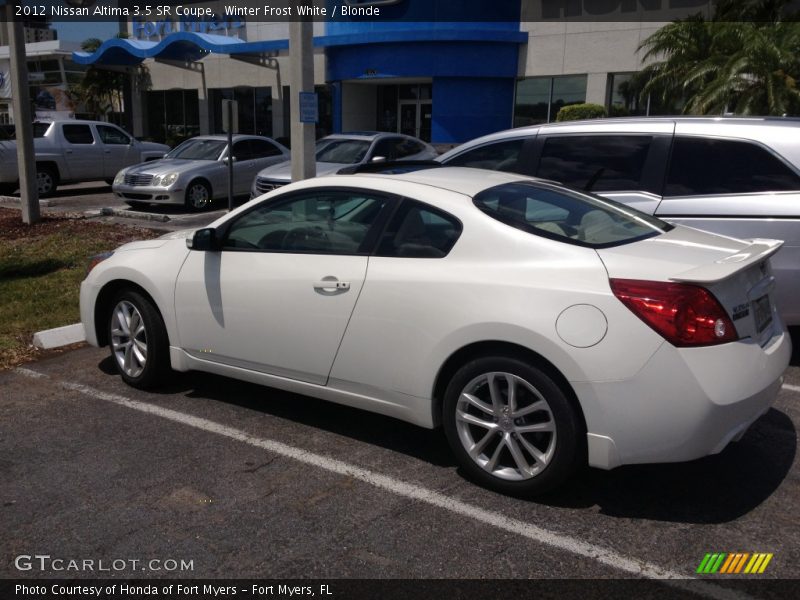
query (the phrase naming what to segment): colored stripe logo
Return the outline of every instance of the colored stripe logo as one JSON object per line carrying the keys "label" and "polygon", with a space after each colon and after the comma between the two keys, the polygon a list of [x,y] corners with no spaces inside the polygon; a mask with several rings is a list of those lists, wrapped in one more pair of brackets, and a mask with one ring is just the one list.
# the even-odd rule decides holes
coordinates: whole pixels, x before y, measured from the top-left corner
{"label": "colored stripe logo", "polygon": [[707,553],[696,570],[697,574],[763,574],[774,555],[772,553]]}

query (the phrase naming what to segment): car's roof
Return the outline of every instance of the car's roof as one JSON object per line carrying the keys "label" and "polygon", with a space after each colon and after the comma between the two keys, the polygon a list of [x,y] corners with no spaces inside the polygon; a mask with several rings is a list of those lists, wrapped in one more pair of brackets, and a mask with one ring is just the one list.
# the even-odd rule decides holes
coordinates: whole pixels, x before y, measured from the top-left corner
{"label": "car's roof", "polygon": [[465,167],[441,167],[414,171],[398,174],[369,174],[337,175],[318,179],[319,181],[326,180],[325,184],[330,185],[336,182],[340,184],[344,183],[345,178],[351,183],[367,187],[375,178],[420,184],[467,195],[471,197],[488,188],[507,183],[519,181],[531,181],[535,179],[526,176],[507,172],[494,171]]}
{"label": "car's roof", "polygon": [[[194,136],[188,139],[195,139],[214,140],[227,142],[228,137],[227,134],[208,134],[206,135],[202,135]],[[269,138],[262,136],[253,135],[245,134],[234,134],[231,138],[235,141],[242,139],[260,139],[273,141]]]}
{"label": "car's roof", "polygon": [[390,132],[366,131],[352,131],[346,132],[332,134],[321,139],[348,139],[370,141],[384,137],[400,137],[412,139],[417,139],[405,134]]}

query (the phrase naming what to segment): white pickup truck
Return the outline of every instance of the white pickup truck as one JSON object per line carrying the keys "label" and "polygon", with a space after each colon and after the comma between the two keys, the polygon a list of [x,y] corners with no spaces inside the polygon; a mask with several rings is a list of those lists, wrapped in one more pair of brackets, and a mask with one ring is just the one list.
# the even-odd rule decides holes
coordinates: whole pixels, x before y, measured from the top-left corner
{"label": "white pickup truck", "polygon": [[[60,183],[101,180],[111,183],[119,170],[132,165],[161,158],[170,149],[166,145],[140,141],[113,124],[95,121],[71,120],[58,120],[50,122],[37,122],[33,124],[37,183],[39,194],[42,198],[52,194]],[[17,161],[16,141],[0,141],[0,193],[10,193],[18,188],[19,171]]]}

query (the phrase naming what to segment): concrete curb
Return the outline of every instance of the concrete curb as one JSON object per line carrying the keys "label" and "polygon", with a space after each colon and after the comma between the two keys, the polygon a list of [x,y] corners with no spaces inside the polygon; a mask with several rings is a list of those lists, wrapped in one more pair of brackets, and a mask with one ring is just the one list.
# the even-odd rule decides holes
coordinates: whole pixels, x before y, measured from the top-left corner
{"label": "concrete curb", "polygon": [[[15,196],[0,195],[0,203],[5,204],[20,205],[20,198]],[[48,207],[54,205],[52,200],[44,199],[39,199],[39,205],[43,207]]]}
{"label": "concrete curb", "polygon": [[33,345],[38,348],[43,349],[50,349],[77,343],[85,341],[85,333],[82,323],[78,323],[72,325],[64,326],[35,333],[33,337]]}
{"label": "concrete curb", "polygon": [[171,220],[170,216],[162,214],[141,212],[131,212],[130,210],[113,208],[114,207],[106,207],[99,210],[102,216],[113,216],[126,218],[146,220],[163,222],[167,222]]}

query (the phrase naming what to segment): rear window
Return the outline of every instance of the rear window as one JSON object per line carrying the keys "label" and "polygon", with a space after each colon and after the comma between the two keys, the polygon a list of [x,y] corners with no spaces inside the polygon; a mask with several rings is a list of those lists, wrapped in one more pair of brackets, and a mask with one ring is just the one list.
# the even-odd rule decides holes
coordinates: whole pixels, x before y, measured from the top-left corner
{"label": "rear window", "polygon": [[596,248],[620,245],[655,236],[670,230],[672,226],[658,219],[616,202],[541,182],[515,182],[488,188],[474,197],[474,204],[487,215],[517,229],[540,236],[571,244]]}

